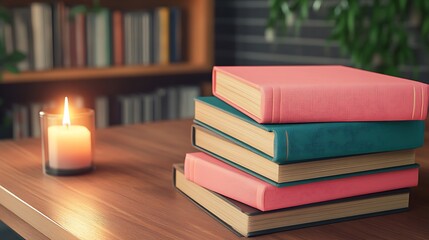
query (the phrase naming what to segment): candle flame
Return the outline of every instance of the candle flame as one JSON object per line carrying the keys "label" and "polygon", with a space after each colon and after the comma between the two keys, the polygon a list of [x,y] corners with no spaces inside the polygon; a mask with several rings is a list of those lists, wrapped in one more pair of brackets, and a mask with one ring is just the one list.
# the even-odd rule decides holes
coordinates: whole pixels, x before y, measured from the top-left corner
{"label": "candle flame", "polygon": [[68,103],[68,99],[69,98],[65,97],[64,106],[63,123],[63,125],[67,125],[67,126],[71,125],[69,112]]}

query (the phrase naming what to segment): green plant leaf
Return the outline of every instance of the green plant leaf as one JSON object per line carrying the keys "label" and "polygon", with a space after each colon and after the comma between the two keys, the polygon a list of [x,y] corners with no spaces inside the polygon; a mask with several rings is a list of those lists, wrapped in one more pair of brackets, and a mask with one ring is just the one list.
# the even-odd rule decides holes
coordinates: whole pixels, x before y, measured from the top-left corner
{"label": "green plant leaf", "polygon": [[429,17],[428,17],[424,19],[422,25],[421,30],[421,34],[426,37],[427,37],[427,36],[429,33]]}
{"label": "green plant leaf", "polygon": [[348,31],[350,38],[353,38],[354,37],[355,29],[355,17],[353,13],[354,12],[349,11],[347,15],[347,23]]}
{"label": "green plant leaf", "polygon": [[307,19],[309,14],[308,7],[308,0],[301,0],[300,15],[301,19]]}
{"label": "green plant leaf", "polygon": [[87,6],[86,6],[82,4],[74,6],[70,9],[69,14],[69,16],[68,16],[70,20],[74,20],[75,16],[80,14],[84,14],[88,12],[88,10]]}
{"label": "green plant leaf", "polygon": [[5,69],[10,72],[16,74],[20,72],[20,71],[17,67],[17,66],[13,64],[5,63],[4,66]]}
{"label": "green plant leaf", "polygon": [[378,28],[377,26],[373,26],[370,30],[369,34],[369,38],[370,44],[374,44],[374,46],[377,42],[378,38]]}
{"label": "green plant leaf", "polygon": [[319,11],[322,5],[322,0],[316,0],[313,2],[312,9],[313,7],[313,11]]}
{"label": "green plant leaf", "polygon": [[93,6],[95,7],[91,7],[89,10],[89,12],[95,13],[97,14],[103,11],[105,8],[101,6]]}
{"label": "green plant leaf", "polygon": [[11,23],[11,15],[8,9],[4,7],[0,6],[0,20],[1,20],[7,23]]}
{"label": "green plant leaf", "polygon": [[4,60],[6,56],[6,52],[5,45],[3,39],[0,38],[0,63]]}
{"label": "green plant leaf", "polygon": [[404,11],[406,9],[407,1],[408,0],[397,0],[399,6],[399,10],[402,11]]}
{"label": "green plant leaf", "polygon": [[25,58],[26,60],[26,55],[19,51],[15,51],[13,52],[7,56],[6,55],[5,62],[8,63],[15,64],[24,60]]}
{"label": "green plant leaf", "polygon": [[93,0],[93,6],[96,7],[101,7],[100,0]]}

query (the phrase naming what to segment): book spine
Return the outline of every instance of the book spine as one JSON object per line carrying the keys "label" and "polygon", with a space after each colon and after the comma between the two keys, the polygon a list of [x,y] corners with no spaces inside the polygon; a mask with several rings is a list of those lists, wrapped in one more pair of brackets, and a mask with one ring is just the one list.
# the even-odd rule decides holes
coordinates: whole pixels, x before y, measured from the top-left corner
{"label": "book spine", "polygon": [[108,127],[109,113],[109,102],[107,97],[105,96],[97,96],[95,100],[95,123],[97,128],[104,128]]}
{"label": "book spine", "polygon": [[85,20],[85,15],[83,14],[78,14],[75,19],[76,23],[76,61],[77,67],[82,67],[86,66],[86,32],[85,25],[86,27]]}
{"label": "book spine", "polygon": [[77,36],[76,38],[77,32],[76,34],[77,28],[77,18],[76,16],[71,20],[69,20],[69,33],[70,41],[69,39],[70,47],[70,66],[73,67],[77,67],[77,50],[78,52],[77,43]]}
{"label": "book spine", "polygon": [[181,23],[181,10],[178,8],[174,7],[170,9],[170,17],[169,22],[170,20],[169,29],[170,39],[169,46],[170,62],[176,62],[180,61],[181,56],[181,46],[180,35],[181,27],[180,29]]}
{"label": "book spine", "polygon": [[398,189],[416,186],[418,182],[418,168],[415,168],[363,175],[308,183],[297,185],[282,187],[276,187],[203,153],[192,153],[186,155],[185,162],[185,177],[189,180],[201,186],[225,196],[241,202],[258,209],[262,211],[266,211],[279,209],[313,203],[338,199]]}
{"label": "book spine", "polygon": [[44,19],[43,11],[43,7],[41,3],[33,3],[31,6],[31,19],[33,31],[33,37],[34,59],[34,66],[35,70],[45,70],[44,47],[45,38],[44,33],[44,24],[43,17]]}
{"label": "book spine", "polygon": [[131,25],[132,17],[131,13],[127,12],[128,13],[124,13],[124,20],[123,18],[124,24],[123,26],[124,30],[124,49],[125,47],[124,61],[126,65],[131,65],[132,63],[131,54],[132,56],[132,52],[131,33]]}
{"label": "book spine", "polygon": [[159,63],[162,64],[168,64],[169,62],[169,43],[170,39],[169,28],[170,23],[169,20],[169,9],[166,7],[162,7],[158,9],[159,19],[159,42],[160,40],[159,55],[160,58]]}
{"label": "book spine", "polygon": [[31,70],[31,62],[33,53],[31,53],[30,46],[30,35],[31,31],[30,26],[30,20],[31,14],[29,9],[23,8],[18,8],[13,10],[13,29],[15,45],[15,50],[19,51],[25,54],[27,58],[17,64],[18,68],[22,71],[26,71]]}
{"label": "book spine", "polygon": [[44,42],[44,60],[45,70],[48,69],[52,69],[54,65],[53,54],[53,35],[52,10],[52,6],[48,4],[43,4],[43,18]]}
{"label": "book spine", "polygon": [[288,129],[275,130],[276,137],[274,142],[275,156],[273,160],[279,164],[283,164],[293,162],[298,162],[304,160],[330,158],[343,156],[410,149],[422,146],[424,141],[424,133],[425,121],[393,121],[391,122],[360,122],[346,123],[348,122],[329,124],[324,123],[316,124],[312,124],[311,128],[304,125],[296,125]]}
{"label": "book spine", "polygon": [[[361,86],[354,84],[348,86],[336,87],[316,87],[313,85],[300,85],[283,87],[274,87],[270,85],[261,86],[253,85],[254,87],[259,88],[262,94],[261,111],[261,118],[250,113],[235,103],[225,98],[216,91],[216,77],[217,71],[224,71],[214,67],[213,72],[213,94],[233,106],[259,123],[293,123],[316,122],[344,122],[367,121],[395,121],[422,120],[426,119],[428,104],[428,85],[426,84],[413,81],[405,81],[399,84],[377,84]],[[248,84],[251,84],[244,79],[236,78]],[[231,75],[227,72],[223,73]]]}
{"label": "book spine", "polygon": [[[308,122],[334,122],[365,121],[391,121],[414,120],[425,120],[427,115],[428,89],[426,84],[410,81],[404,84],[394,85],[359,87],[353,86],[341,88],[332,88],[318,89],[301,87],[273,88],[263,87],[262,118],[258,121],[261,123],[285,123]],[[285,107],[284,103],[288,103],[287,111],[282,111]],[[311,92],[311,98],[307,95]]]}
{"label": "book spine", "polygon": [[61,40],[62,38],[63,54],[63,67],[67,68],[71,67],[71,59],[70,40],[70,30],[69,11],[69,7],[64,6],[63,8],[62,23],[62,27],[63,27],[62,31],[62,35]]}
{"label": "book spine", "polygon": [[53,34],[54,62],[54,67],[59,68],[63,66],[62,61],[62,53],[63,49],[61,43],[62,45],[62,34],[61,32],[63,27],[62,26],[62,17],[64,9],[64,3],[62,2],[55,2],[53,6]]}
{"label": "book spine", "polygon": [[106,67],[110,65],[111,58],[110,49],[111,49],[110,42],[111,35],[110,32],[110,13],[108,9],[104,9],[100,12],[95,14],[94,18],[95,18],[94,22],[95,30],[94,38],[95,42],[94,49],[95,53],[94,58],[95,67]]}
{"label": "book spine", "polygon": [[135,44],[136,42],[135,49],[136,53],[137,64],[141,65],[143,62],[143,30],[143,12],[139,12],[135,14]]}
{"label": "book spine", "polygon": [[113,36],[114,58],[114,65],[118,66],[124,64],[124,30],[123,15],[121,11],[117,10],[112,13]]}
{"label": "book spine", "polygon": [[143,52],[142,60],[142,64],[147,65],[151,63],[150,50],[151,52],[150,37],[151,23],[150,12],[146,11],[144,13],[143,11],[142,22],[142,48],[142,54]]}

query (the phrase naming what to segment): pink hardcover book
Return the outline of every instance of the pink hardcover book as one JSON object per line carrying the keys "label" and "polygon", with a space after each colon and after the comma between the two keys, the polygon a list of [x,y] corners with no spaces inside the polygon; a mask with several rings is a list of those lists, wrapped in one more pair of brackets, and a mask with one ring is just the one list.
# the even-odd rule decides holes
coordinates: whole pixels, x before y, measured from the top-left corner
{"label": "pink hardcover book", "polygon": [[213,94],[236,108],[260,123],[326,122],[347,121],[388,121],[411,120],[424,120],[427,114],[428,92],[427,84],[405,79],[342,66],[216,66],[213,70]]}
{"label": "pink hardcover book", "polygon": [[418,180],[418,168],[415,168],[363,175],[306,183],[278,188],[216,159],[204,153],[199,152],[195,153],[187,153],[185,160],[185,177],[189,180],[205,188],[263,211],[279,209],[307,204],[320,202],[373,193],[417,186]]}

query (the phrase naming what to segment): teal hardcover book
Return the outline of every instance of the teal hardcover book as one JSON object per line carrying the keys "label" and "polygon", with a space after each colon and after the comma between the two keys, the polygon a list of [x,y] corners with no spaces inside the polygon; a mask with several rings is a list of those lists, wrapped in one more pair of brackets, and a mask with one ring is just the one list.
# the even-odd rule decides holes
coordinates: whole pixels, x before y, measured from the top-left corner
{"label": "teal hardcover book", "polygon": [[401,121],[379,122],[343,122],[321,123],[267,124],[260,124],[219,99],[215,97],[198,97],[195,102],[195,122],[211,130],[216,131],[235,143],[246,147],[277,164],[285,164],[313,160],[355,155],[410,149],[422,146],[424,139],[424,121]]}

